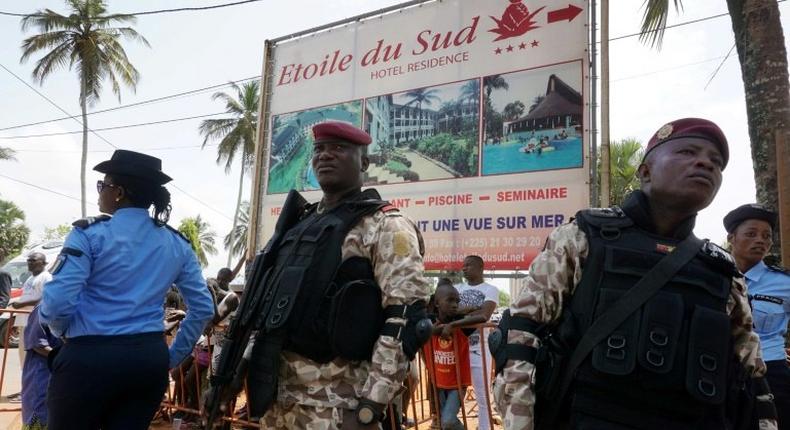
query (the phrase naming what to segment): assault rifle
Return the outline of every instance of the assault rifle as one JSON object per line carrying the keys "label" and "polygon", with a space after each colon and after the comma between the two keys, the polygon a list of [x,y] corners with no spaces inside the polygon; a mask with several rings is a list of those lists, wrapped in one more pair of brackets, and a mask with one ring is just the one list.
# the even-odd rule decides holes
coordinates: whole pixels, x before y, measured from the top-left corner
{"label": "assault rifle", "polygon": [[206,429],[212,429],[213,424],[230,402],[243,388],[248,365],[248,361],[245,354],[248,344],[260,321],[260,315],[266,303],[266,274],[274,265],[279,247],[285,233],[298,222],[308,202],[295,190],[290,190],[275,227],[274,233],[263,250],[256,255],[252,268],[247,277],[244,293],[237,311],[231,322],[222,342],[222,350],[215,373],[211,378],[210,385],[205,397]]}

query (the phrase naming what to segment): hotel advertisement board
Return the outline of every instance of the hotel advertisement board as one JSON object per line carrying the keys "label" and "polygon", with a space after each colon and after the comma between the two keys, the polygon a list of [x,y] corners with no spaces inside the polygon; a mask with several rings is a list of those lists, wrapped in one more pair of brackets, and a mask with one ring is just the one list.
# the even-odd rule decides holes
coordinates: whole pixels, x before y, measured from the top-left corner
{"label": "hotel advertisement board", "polygon": [[369,150],[371,163],[366,175],[366,187],[375,187],[383,197],[413,219],[425,238],[425,269],[459,269],[465,254],[481,255],[488,269],[525,270],[540,250],[550,230],[563,223],[589,202],[588,97],[588,47],[587,2],[575,1],[560,6],[555,2],[504,0],[430,1],[342,24],[326,30],[276,42],[270,52],[268,82],[267,148],[262,189],[258,233],[265,242],[272,232],[288,190],[299,189],[310,202],[322,197],[310,162],[313,124],[329,120],[345,121],[363,128],[374,138]]}

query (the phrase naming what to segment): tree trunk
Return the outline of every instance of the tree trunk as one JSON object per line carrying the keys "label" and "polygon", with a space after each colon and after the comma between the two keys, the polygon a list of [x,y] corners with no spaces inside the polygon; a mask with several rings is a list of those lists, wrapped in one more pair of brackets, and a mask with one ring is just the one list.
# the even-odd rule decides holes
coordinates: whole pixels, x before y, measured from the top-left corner
{"label": "tree trunk", "polygon": [[[790,84],[788,80],[788,63],[777,0],[726,0],[735,37],[736,46],[741,66],[756,187],[757,202],[774,210],[778,209],[777,166],[775,140],[776,131],[787,134],[790,129]],[[775,237],[772,253],[779,254],[779,238]]]}
{"label": "tree trunk", "polygon": [[83,135],[80,173],[81,193],[80,195],[81,199],[81,217],[84,218],[87,216],[86,207],[86,167],[87,161],[88,139],[87,103],[87,98],[84,80],[84,78],[80,85],[81,86],[80,103],[82,115]]}
{"label": "tree trunk", "polygon": [[226,267],[230,267],[232,261],[233,251],[235,243],[234,240],[235,230],[237,226],[239,216],[240,206],[242,198],[243,183],[245,170],[245,164],[246,154],[243,154],[241,161],[241,169],[237,199],[236,209],[235,209],[231,232],[230,233],[230,237],[228,255]]}

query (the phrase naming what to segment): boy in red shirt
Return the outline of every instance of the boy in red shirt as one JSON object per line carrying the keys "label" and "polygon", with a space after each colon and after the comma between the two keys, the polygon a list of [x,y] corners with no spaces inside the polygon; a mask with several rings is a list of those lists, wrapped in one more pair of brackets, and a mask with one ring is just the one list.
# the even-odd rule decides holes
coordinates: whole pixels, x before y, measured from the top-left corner
{"label": "boy in red shirt", "polygon": [[485,318],[481,316],[464,317],[458,313],[459,297],[458,291],[449,283],[439,281],[434,297],[437,314],[432,316],[435,322],[431,341],[424,346],[425,354],[427,358],[429,372],[436,387],[441,409],[440,414],[441,426],[442,430],[459,430],[465,428],[463,424],[457,417],[466,388],[471,384],[471,370],[469,360],[469,346],[467,338],[475,330],[459,328],[485,322]]}

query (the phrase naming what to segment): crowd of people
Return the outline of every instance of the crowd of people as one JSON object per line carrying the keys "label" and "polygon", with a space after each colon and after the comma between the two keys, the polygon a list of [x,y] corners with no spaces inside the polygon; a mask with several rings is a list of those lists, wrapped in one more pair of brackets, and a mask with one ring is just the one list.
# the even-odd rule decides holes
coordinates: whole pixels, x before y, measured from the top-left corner
{"label": "crowd of people", "polygon": [[[435,287],[424,275],[422,235],[412,220],[371,189],[361,190],[371,136],[350,124],[330,121],[313,126],[312,167],[324,195],[312,204],[291,191],[271,240],[249,267],[244,290],[229,287],[237,274],[226,268],[206,281],[188,241],[169,226],[170,200],[160,159],[122,149],[94,169],[106,175],[97,185],[102,216],[77,220],[50,272],[43,254],[28,255],[29,277],[9,307],[21,310],[14,325],[24,328],[19,350],[23,371],[22,406],[25,429],[147,429],[172,381],[177,402],[188,410],[230,411],[241,388],[247,385],[244,417],[266,428],[374,429],[405,425],[403,409],[387,405],[408,403],[417,359],[427,367],[435,429],[471,428],[463,401],[472,389],[477,402],[477,429],[488,430],[492,403],[508,429],[661,429],[790,428],[790,374],[783,344],[790,313],[790,276],[785,269],[764,264],[777,223],[776,214],[758,205],[739,206],[723,219],[732,253],[692,235],[696,214],[710,204],[719,188],[729,155],[727,140],[717,125],[703,119],[687,118],[667,123],[652,136],[638,170],[641,186],[621,207],[581,210],[571,222],[555,229],[531,266],[524,286],[493,332],[483,327],[498,307],[498,288],[484,281],[484,260],[474,254],[463,259],[461,284],[442,277]],[[9,297],[10,280],[0,272],[0,298]],[[209,413],[201,418],[207,428],[225,425]]]}

